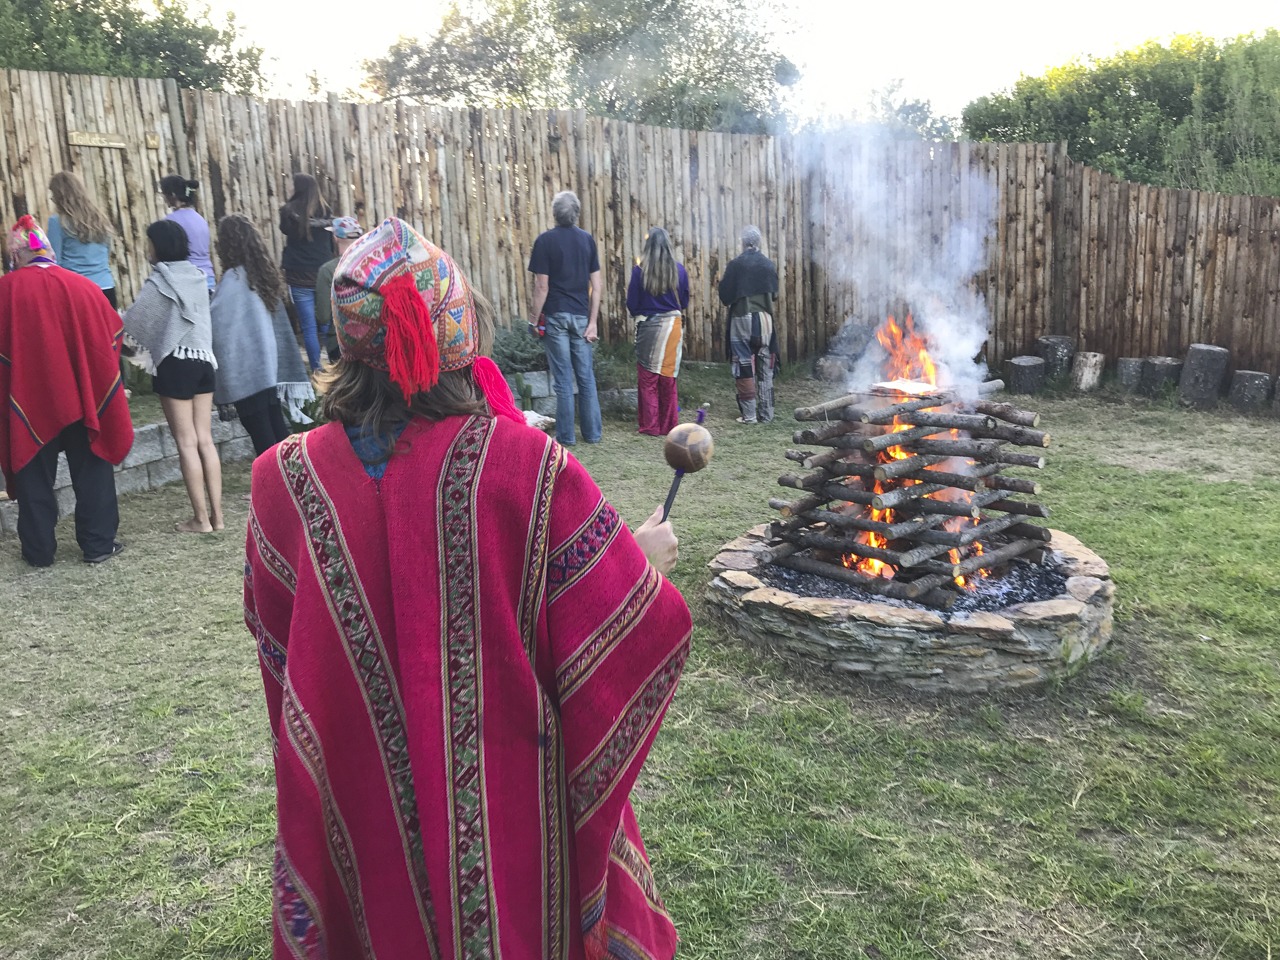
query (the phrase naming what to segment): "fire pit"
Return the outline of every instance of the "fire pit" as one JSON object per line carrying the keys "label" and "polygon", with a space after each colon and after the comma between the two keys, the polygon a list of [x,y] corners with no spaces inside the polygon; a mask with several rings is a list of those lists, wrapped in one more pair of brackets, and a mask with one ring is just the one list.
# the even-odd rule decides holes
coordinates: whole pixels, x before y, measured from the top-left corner
{"label": "fire pit", "polygon": [[711,565],[717,574],[708,594],[713,606],[742,638],[803,657],[835,671],[894,680],[922,689],[977,691],[1034,684],[1075,671],[1110,640],[1113,589],[1106,563],[1073,538],[1032,521],[1049,517],[1047,507],[1024,498],[1039,495],[1039,483],[1009,471],[1044,468],[1044,456],[1012,447],[1046,448],[1051,437],[1039,428],[1039,414],[981,398],[1004,386],[997,380],[964,389],[940,389],[925,339],[916,333],[910,316],[901,327],[891,317],[878,337],[889,355],[885,367],[897,378],[813,407],[797,409],[795,443],[825,449],[788,449],[785,457],[808,472],[781,475],[779,484],[800,494],[769,501],[782,518],[726,545]]}

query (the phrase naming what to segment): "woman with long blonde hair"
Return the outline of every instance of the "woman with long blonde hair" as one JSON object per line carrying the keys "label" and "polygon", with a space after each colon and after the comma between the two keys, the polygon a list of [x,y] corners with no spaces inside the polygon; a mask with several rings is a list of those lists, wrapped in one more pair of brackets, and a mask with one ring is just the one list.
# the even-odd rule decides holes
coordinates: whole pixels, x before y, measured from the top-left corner
{"label": "woman with long blonde hair", "polygon": [[90,197],[83,182],[73,173],[64,170],[51,177],[49,188],[54,208],[59,211],[48,218],[47,233],[58,264],[92,281],[101,289],[113,308],[118,308],[115,281],[109,266],[109,244],[114,231],[111,222]]}
{"label": "woman with long blonde hair", "polygon": [[638,433],[654,436],[665,436],[677,424],[679,413],[676,381],[682,356],[683,318],[689,303],[689,283],[686,269],[675,258],[668,232],[660,227],[653,227],[647,237],[641,257],[633,269],[627,295],[628,310],[635,325],[638,386]]}

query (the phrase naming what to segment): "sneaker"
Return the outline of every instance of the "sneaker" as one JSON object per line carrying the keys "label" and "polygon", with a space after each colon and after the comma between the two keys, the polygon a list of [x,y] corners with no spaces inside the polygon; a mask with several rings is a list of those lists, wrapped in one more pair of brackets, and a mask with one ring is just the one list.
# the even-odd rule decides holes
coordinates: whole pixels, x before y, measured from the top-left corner
{"label": "sneaker", "polygon": [[758,421],[754,419],[745,419],[742,417],[738,417],[735,422],[742,424],[750,424],[752,425],[757,424]]}
{"label": "sneaker", "polygon": [[85,557],[84,562],[90,564],[100,564],[118,555],[125,549],[125,544],[119,541],[114,541],[112,548],[109,553],[94,557]]}

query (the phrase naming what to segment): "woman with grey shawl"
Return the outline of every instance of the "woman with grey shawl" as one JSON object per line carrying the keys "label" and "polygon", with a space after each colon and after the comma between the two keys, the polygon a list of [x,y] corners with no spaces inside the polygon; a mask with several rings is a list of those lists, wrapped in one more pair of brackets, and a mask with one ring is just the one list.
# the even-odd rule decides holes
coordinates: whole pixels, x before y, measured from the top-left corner
{"label": "woman with grey shawl", "polygon": [[287,409],[294,420],[302,420],[301,404],[315,396],[284,306],[284,281],[265,247],[262,236],[245,216],[229,214],[218,222],[217,250],[224,272],[211,303],[214,348],[220,362],[215,403],[233,405],[259,456],[289,435],[283,410]]}
{"label": "woman with grey shawl", "polygon": [[154,392],[160,396],[166,420],[178,450],[180,468],[194,514],[191,519],[175,524],[175,531],[182,533],[209,533],[223,529],[221,464],[212,436],[212,413],[216,363],[213,345],[207,281],[203,271],[188,261],[189,249],[187,234],[178,222],[163,219],[148,226],[149,258],[154,267],[136,300],[124,316],[125,331],[147,351]]}

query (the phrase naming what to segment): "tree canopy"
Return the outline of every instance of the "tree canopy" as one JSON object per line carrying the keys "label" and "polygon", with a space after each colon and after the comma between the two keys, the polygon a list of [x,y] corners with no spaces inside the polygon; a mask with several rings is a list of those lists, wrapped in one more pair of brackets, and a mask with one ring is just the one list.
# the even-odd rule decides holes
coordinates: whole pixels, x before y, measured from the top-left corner
{"label": "tree canopy", "polygon": [[473,106],[578,107],[603,115],[645,123],[740,132],[767,132],[780,117],[779,91],[799,77],[795,67],[773,47],[774,33],[761,0],[498,0],[482,5],[472,0],[453,0],[435,35],[427,39],[402,39],[381,59],[367,62],[368,86],[377,96]]}
{"label": "tree canopy", "polygon": [[242,45],[233,19],[221,28],[211,23],[207,9],[198,16],[189,15],[186,5],[175,0],[156,0],[149,4],[131,0],[0,0],[0,67],[86,74],[175,79],[181,86],[252,93],[262,89],[261,49]]}
{"label": "tree canopy", "polygon": [[1073,62],[1034,77],[1022,77],[1011,90],[976,99],[963,112],[964,130],[972,138],[1005,141],[1067,142],[1072,157],[1118,176],[1153,184],[1228,192],[1280,195],[1280,30],[1218,42],[1198,35],[1178,36],[1166,44],[1151,42],[1108,58]]}

